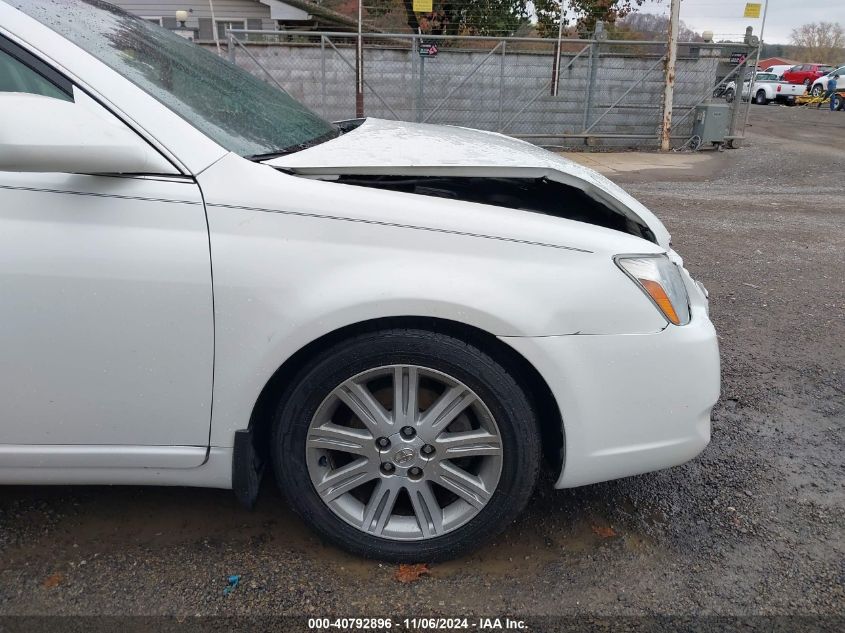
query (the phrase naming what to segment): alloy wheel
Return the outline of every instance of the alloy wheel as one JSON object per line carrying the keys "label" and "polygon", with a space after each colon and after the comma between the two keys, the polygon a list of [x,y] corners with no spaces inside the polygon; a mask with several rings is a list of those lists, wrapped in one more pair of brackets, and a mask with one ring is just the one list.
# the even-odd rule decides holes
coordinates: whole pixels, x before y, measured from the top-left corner
{"label": "alloy wheel", "polygon": [[388,365],[357,374],[333,389],[316,411],[310,423],[306,443],[306,460],[309,477],[321,500],[343,521],[372,536],[395,540],[421,540],[441,536],[466,524],[486,506],[498,486],[502,470],[503,444],[497,423],[485,403],[461,381],[444,373],[417,365]]}

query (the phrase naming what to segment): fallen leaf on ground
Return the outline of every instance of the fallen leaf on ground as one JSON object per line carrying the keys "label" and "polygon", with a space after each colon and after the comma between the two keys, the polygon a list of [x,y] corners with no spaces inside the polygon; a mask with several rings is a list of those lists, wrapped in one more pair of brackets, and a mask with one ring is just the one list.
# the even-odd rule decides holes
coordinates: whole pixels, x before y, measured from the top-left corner
{"label": "fallen leaf on ground", "polygon": [[60,572],[55,572],[44,579],[42,586],[48,589],[54,588],[58,586],[64,582],[65,576]]}
{"label": "fallen leaf on ground", "polygon": [[400,564],[395,574],[395,578],[398,582],[405,583],[410,583],[419,580],[422,575],[431,573],[427,564]]}
{"label": "fallen leaf on ground", "polygon": [[593,525],[592,529],[594,533],[602,538],[610,538],[616,536],[616,533],[612,527],[607,526],[597,526]]}

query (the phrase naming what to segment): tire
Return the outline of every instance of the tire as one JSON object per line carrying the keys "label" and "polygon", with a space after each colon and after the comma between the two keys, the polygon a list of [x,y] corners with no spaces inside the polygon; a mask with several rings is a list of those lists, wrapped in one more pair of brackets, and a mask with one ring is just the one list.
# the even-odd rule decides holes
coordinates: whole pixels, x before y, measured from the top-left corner
{"label": "tire", "polygon": [[735,95],[733,90],[729,89],[725,91],[725,99],[727,103],[732,103],[734,99]]}
{"label": "tire", "polygon": [[[365,557],[398,562],[433,562],[457,557],[499,533],[517,517],[530,499],[536,484],[540,458],[539,428],[527,395],[505,367],[476,346],[447,334],[418,329],[388,329],[356,335],[319,353],[304,366],[283,395],[274,419],[272,458],[278,484],[295,511],[324,538],[349,551]],[[478,434],[472,449],[477,456],[446,458],[446,444],[463,431]],[[418,383],[418,390],[408,390],[401,401],[410,402],[412,392],[418,405],[393,413],[394,374],[404,389]],[[354,411],[363,402],[369,402],[369,415]],[[452,398],[461,405],[437,413]],[[468,473],[484,487],[466,486]],[[337,449],[338,427],[342,427],[342,445]],[[418,434],[405,437],[409,423]],[[441,510],[449,506],[448,522]],[[426,450],[436,450],[427,458]],[[351,443],[345,439],[354,433]]]}
{"label": "tire", "polygon": [[845,109],[845,100],[839,94],[834,94],[831,98],[834,104],[833,106],[834,110],[841,110]]}
{"label": "tire", "polygon": [[812,87],[811,91],[811,95],[814,97],[818,97],[822,95],[824,93],[824,89],[821,84],[817,84]]}
{"label": "tire", "polygon": [[806,78],[803,82],[803,84],[808,90],[811,85],[812,81],[808,78]]}
{"label": "tire", "polygon": [[770,101],[766,98],[766,94],[764,90],[759,90],[755,96],[755,103],[758,105],[767,105]]}

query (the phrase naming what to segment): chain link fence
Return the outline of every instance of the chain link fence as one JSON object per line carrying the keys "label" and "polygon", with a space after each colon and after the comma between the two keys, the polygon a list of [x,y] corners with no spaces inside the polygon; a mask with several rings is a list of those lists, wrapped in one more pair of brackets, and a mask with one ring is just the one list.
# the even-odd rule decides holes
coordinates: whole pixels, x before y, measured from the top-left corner
{"label": "chain link fence", "polygon": [[[327,32],[232,30],[228,32],[228,59],[267,81],[275,83],[329,120],[342,120],[363,116],[463,126],[505,133],[546,146],[573,147],[585,145],[619,147],[653,147],[660,143],[666,64],[666,42],[589,39],[564,39],[433,36],[377,33],[363,34],[360,55],[355,33]],[[692,134],[695,106],[714,97],[714,89],[737,76],[752,53],[750,45],[692,42],[679,44],[675,74],[672,141],[681,146]],[[731,135],[741,138],[744,116],[731,116],[737,124]],[[745,107],[739,99],[729,105],[733,109]],[[729,61],[739,50],[742,60]]]}

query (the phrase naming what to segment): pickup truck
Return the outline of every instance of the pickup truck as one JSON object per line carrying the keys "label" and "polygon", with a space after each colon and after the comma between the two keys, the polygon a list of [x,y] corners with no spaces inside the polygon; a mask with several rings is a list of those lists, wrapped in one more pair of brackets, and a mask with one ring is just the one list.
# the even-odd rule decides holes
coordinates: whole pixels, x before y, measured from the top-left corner
{"label": "pickup truck", "polygon": [[[796,97],[804,94],[806,87],[801,84],[793,84],[780,80],[775,73],[759,72],[752,76],[753,84],[749,79],[744,80],[742,95],[743,100],[753,99],[756,104],[765,105],[775,101],[791,105],[795,103]],[[735,98],[736,90],[735,81],[727,84],[725,91],[725,98],[729,103]]]}

